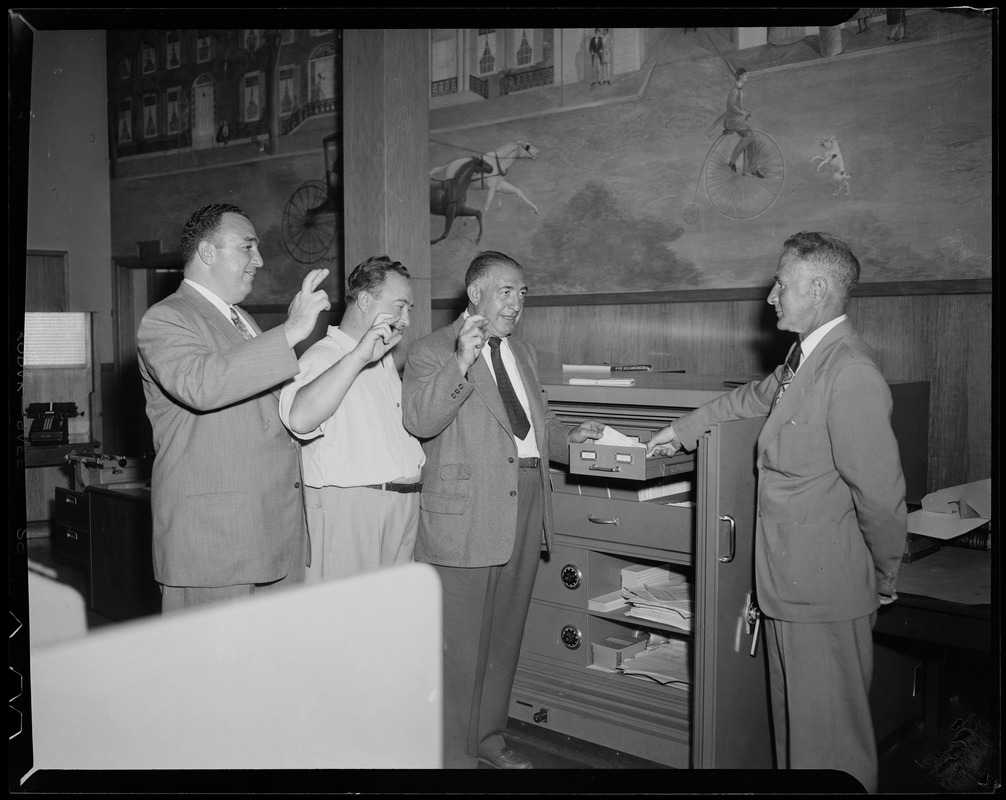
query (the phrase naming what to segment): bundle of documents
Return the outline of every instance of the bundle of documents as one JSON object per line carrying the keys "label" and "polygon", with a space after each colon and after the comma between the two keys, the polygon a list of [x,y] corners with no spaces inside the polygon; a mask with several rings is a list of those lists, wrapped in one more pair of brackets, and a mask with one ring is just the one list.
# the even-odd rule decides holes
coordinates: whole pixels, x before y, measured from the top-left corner
{"label": "bundle of documents", "polygon": [[626,616],[650,620],[674,627],[686,631],[691,631],[692,609],[692,589],[683,575],[669,573],[666,578],[658,581],[648,581],[632,588],[623,588],[622,595],[632,606],[625,614]]}
{"label": "bundle of documents", "polygon": [[682,640],[666,639],[661,640],[661,637],[651,637],[650,643],[646,650],[633,657],[622,660],[617,669],[624,674],[653,680],[665,685],[673,685],[686,689],[690,689],[690,660],[687,642]]}
{"label": "bundle of documents", "polygon": [[662,581],[670,579],[671,573],[669,564],[653,565],[634,564],[621,569],[621,586],[623,590],[635,588],[641,586],[648,581]]}
{"label": "bundle of documents", "polygon": [[595,611],[608,612],[622,608],[627,604],[627,600],[622,596],[621,591],[617,590],[612,592],[589,599],[588,604],[589,609]]}

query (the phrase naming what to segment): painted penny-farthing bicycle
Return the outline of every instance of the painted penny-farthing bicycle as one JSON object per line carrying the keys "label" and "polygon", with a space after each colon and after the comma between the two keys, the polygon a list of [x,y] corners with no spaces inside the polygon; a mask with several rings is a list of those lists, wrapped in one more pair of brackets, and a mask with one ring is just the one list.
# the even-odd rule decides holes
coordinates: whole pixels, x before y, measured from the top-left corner
{"label": "painted penny-farthing bicycle", "polygon": [[692,200],[683,208],[683,219],[691,225],[699,219],[699,207],[696,201],[699,189],[703,188],[712,207],[723,216],[735,219],[750,219],[768,210],[780,195],[785,181],[785,162],[781,149],[770,135],[760,130],[752,130],[753,141],[738,160],[734,171],[728,162],[737,142],[735,131],[723,129],[709,150],[703,163]]}
{"label": "painted penny-farthing bicycle", "polygon": [[309,180],[296,189],[287,202],[283,212],[281,231],[284,245],[290,256],[300,263],[311,264],[321,260],[329,251],[337,238],[338,211],[341,206],[341,179],[338,155],[340,138],[338,132],[323,138],[326,180]]}

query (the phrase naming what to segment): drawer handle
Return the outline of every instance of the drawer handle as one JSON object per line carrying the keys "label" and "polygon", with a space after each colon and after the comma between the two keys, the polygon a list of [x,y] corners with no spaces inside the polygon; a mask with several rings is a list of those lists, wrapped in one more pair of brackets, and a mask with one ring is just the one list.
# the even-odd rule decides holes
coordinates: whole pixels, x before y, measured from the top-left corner
{"label": "drawer handle", "polygon": [[597,518],[589,514],[588,517],[588,521],[595,524],[610,525],[619,525],[619,518],[617,517],[610,519],[603,519]]}
{"label": "drawer handle", "polygon": [[72,529],[66,529],[66,538],[76,541],[78,538],[77,532]]}
{"label": "drawer handle", "polygon": [[729,563],[733,561],[736,553],[736,522],[730,515],[721,515],[718,519],[722,522],[727,522],[729,526],[729,551],[728,555],[719,557],[719,561],[723,563]]}
{"label": "drawer handle", "polygon": [[591,465],[587,468],[592,471],[615,472],[620,472],[622,468],[618,465],[611,466],[609,467],[597,465]]}
{"label": "drawer handle", "polygon": [[69,496],[65,496],[64,499],[67,504],[77,505],[77,498],[75,497]]}

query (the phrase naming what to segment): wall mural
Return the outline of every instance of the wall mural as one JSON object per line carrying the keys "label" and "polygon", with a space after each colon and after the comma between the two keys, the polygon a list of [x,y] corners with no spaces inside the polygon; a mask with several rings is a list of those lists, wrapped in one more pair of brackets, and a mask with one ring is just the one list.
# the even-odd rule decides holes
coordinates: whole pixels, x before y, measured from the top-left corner
{"label": "wall mural", "polygon": [[[744,55],[723,38],[725,29],[601,29],[575,29],[533,33],[542,44],[525,68],[506,68],[521,32],[456,31],[456,52],[482,56],[469,64],[469,96],[434,103],[430,116],[431,260],[434,299],[461,298],[465,265],[478,249],[501,249],[525,265],[534,295],[763,287],[772,280],[782,239],[798,230],[827,230],[849,241],[863,265],[862,283],[990,278],[992,269],[992,48],[990,26],[981,24],[954,35],[797,63],[733,76]],[[484,55],[495,46],[500,91],[483,83]],[[515,77],[547,71],[552,81],[514,91]]]}
{"label": "wall mural", "polygon": [[341,103],[341,43],[337,31],[326,29],[244,29],[240,30],[108,31],[112,253],[117,257],[137,255],[137,242],[159,242],[163,253],[177,252],[183,223],[200,205],[224,201],[240,206],[254,223],[264,261],[245,306],[287,306],[309,269],[322,266],[332,269],[325,287],[336,301],[341,299],[342,223]]}

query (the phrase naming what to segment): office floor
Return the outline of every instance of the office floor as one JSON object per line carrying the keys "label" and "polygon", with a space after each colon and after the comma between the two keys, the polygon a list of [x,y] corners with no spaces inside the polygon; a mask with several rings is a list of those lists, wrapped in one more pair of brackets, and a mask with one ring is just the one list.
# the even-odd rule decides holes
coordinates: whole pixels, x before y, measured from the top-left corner
{"label": "office floor", "polygon": [[[992,790],[984,771],[999,776],[998,741],[987,742],[993,720],[993,703],[998,703],[998,692],[991,686],[992,660],[986,655],[948,653],[943,663],[944,691],[941,701],[939,730],[928,733],[912,721],[881,745],[879,792],[897,794],[969,792],[985,793]],[[507,734],[510,744],[528,755],[536,769],[565,770],[666,769],[661,765],[511,719]],[[59,580],[86,595],[86,576],[81,568],[70,562],[53,558],[49,537],[37,527],[28,541],[28,559],[54,570]],[[115,623],[88,611],[88,627],[93,628]],[[692,773],[689,785],[702,792],[700,775]],[[990,749],[993,755],[993,762],[980,763]]]}

